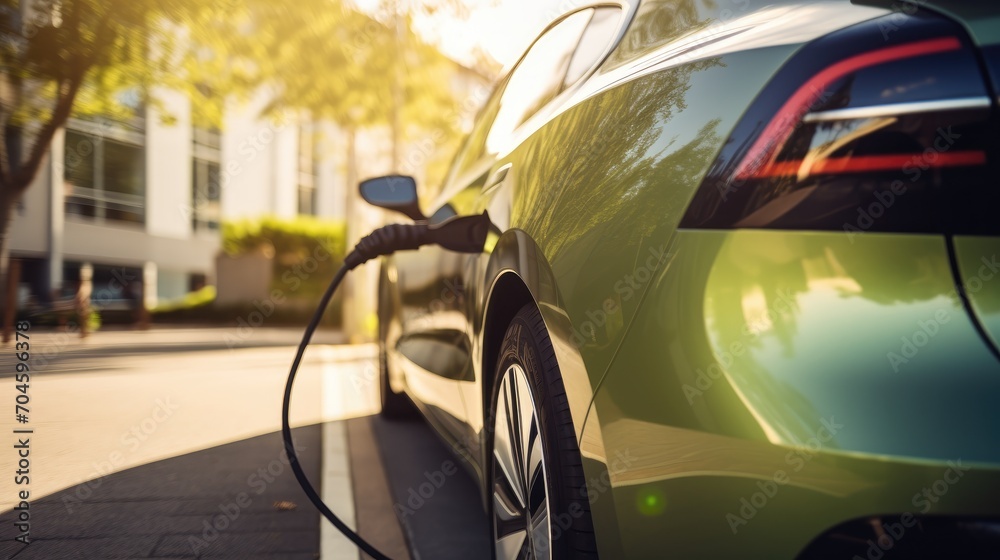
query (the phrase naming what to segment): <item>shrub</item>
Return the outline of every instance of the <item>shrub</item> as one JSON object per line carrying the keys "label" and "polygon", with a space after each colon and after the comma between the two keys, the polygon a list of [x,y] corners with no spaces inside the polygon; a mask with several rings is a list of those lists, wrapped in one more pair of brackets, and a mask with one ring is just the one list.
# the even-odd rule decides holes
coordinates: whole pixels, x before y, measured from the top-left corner
{"label": "shrub", "polygon": [[[231,256],[262,253],[271,257],[273,269],[271,290],[278,290],[283,297],[280,303],[267,313],[266,324],[270,326],[289,325],[305,325],[313,313],[316,302],[343,261],[345,253],[346,225],[341,221],[331,221],[305,216],[292,219],[267,218],[223,222],[221,229],[223,250]],[[207,287],[158,306],[152,311],[153,320],[158,323],[193,323],[234,324],[241,318],[245,319],[260,310],[253,302],[225,305],[215,303],[215,287]],[[326,326],[340,325],[342,296],[338,294],[331,303],[321,323]]]}
{"label": "shrub", "polygon": [[225,221],[221,227],[223,251],[232,256],[260,252],[273,257],[273,273],[272,288],[281,290],[289,298],[315,298],[321,295],[329,281],[343,262],[346,250],[346,224],[342,221],[321,220],[313,217],[301,216],[294,219],[284,219],[269,217],[256,220]]}
{"label": "shrub", "polygon": [[160,303],[149,311],[153,314],[183,309],[195,308],[209,305],[215,300],[216,294],[216,288],[213,286],[206,286],[198,290],[188,293],[181,297]]}

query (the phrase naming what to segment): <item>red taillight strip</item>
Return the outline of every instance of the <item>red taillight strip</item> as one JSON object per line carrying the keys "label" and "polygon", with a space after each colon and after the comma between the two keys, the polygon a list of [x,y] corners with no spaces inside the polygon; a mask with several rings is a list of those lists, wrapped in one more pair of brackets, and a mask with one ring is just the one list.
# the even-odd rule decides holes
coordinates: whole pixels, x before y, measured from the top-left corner
{"label": "red taillight strip", "polygon": [[[920,154],[895,154],[872,156],[860,156],[823,159],[813,162],[805,175],[840,174],[863,172],[902,170],[909,167],[924,168],[934,168],[981,165],[986,164],[986,155],[982,150],[961,151],[936,153],[931,156]],[[775,162],[765,167],[755,174],[753,178],[763,178],[799,175],[803,160],[789,160],[791,161]]]}
{"label": "red taillight strip", "polygon": [[779,147],[785,143],[797,124],[830,84],[843,76],[860,69],[896,60],[959,49],[962,45],[956,37],[945,37],[885,48],[864,53],[839,61],[816,74],[804,84],[785,102],[754,143],[737,169],[735,175],[737,179],[770,175],[765,165],[772,160]]}

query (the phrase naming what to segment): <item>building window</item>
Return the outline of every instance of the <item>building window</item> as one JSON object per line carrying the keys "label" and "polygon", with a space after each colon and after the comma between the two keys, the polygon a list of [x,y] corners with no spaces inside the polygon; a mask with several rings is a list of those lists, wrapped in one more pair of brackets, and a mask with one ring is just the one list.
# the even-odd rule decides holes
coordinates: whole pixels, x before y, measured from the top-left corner
{"label": "building window", "polygon": [[66,188],[65,213],[85,217],[100,223],[113,221],[140,224],[145,224],[145,203],[146,193],[144,135],[133,130],[126,130],[93,122],[71,119],[65,138],[64,163],[64,177]]}
{"label": "building window", "polygon": [[318,149],[313,126],[308,124],[300,124],[298,130],[299,134],[298,143],[298,214],[316,215],[317,211],[316,190],[318,179],[318,166],[319,162]]}
{"label": "building window", "polygon": [[221,143],[219,130],[196,127],[193,130],[192,188],[192,226],[195,231],[202,230],[218,230],[221,218],[221,187],[220,183],[221,153]]}
{"label": "building window", "polygon": [[[116,265],[104,265],[94,263],[92,267],[92,279],[91,304],[102,310],[124,310],[136,307],[141,298],[144,289],[143,284],[144,280],[143,269],[139,267]],[[75,296],[79,285],[83,263],[78,261],[66,261],[63,266],[63,275],[60,293],[60,297],[67,298]]]}

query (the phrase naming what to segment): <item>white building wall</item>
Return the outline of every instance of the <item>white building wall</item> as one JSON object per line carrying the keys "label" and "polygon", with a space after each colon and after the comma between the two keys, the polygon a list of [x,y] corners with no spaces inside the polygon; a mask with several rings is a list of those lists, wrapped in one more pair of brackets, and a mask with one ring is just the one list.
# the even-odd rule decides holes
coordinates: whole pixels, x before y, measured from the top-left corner
{"label": "white building wall", "polygon": [[298,212],[298,125],[294,122],[289,122],[276,129],[274,141],[270,144],[272,161],[272,186],[274,199],[271,213],[283,218],[294,218]]}
{"label": "white building wall", "polygon": [[297,214],[298,158],[298,131],[294,119],[274,119],[259,116],[270,99],[265,92],[244,103],[233,103],[227,109],[222,139],[222,162],[223,188],[221,198],[222,214],[225,219],[251,218],[266,215],[275,215],[291,219]]}
{"label": "white building wall", "polygon": [[49,251],[49,227],[50,219],[48,213],[50,193],[49,186],[53,173],[52,159],[47,154],[32,183],[23,195],[20,203],[14,208],[9,241],[11,248],[22,253],[33,253],[40,257]]}
{"label": "white building wall", "polygon": [[346,168],[345,162],[346,146],[342,135],[335,125],[323,122],[319,139],[321,160],[317,180],[317,216],[328,219],[343,219],[345,215],[345,196],[346,180],[345,176]]}
{"label": "white building wall", "polygon": [[166,112],[176,120],[170,124],[164,124],[159,113],[151,109],[147,112],[146,141],[145,150],[146,160],[146,230],[149,235],[181,239],[191,238],[192,186],[192,126],[190,104],[182,94],[160,90],[155,93],[163,101]]}
{"label": "white building wall", "polygon": [[261,122],[256,117],[264,104],[259,98],[244,104],[231,103],[227,108],[221,141],[222,155],[222,177],[221,208],[223,219],[234,219],[254,217],[270,212],[273,199],[270,186],[270,179],[272,175],[269,145],[274,139],[274,123]]}

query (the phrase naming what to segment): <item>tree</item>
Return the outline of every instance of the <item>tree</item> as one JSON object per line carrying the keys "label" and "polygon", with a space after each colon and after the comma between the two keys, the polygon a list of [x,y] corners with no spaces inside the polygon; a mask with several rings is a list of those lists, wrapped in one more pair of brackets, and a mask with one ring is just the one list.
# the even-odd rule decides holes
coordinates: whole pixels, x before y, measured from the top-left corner
{"label": "tree", "polygon": [[[163,5],[155,0],[102,1],[98,0],[0,0],[0,128],[3,132],[0,142],[0,285],[6,295],[9,258],[8,240],[12,209],[36,176],[56,131],[64,125],[84,89],[90,89],[97,98],[102,90],[125,91],[129,88],[147,89],[164,66],[156,55],[169,56],[171,41],[163,40],[161,49],[151,52],[149,43],[163,28],[161,21],[184,19],[188,13],[205,9],[195,0],[178,0]],[[4,338],[8,336],[6,328],[13,309],[6,310]]]}
{"label": "tree", "polygon": [[147,106],[157,106],[156,91],[164,87],[189,94],[197,120],[221,125],[222,109],[227,99],[246,97],[266,86],[273,89],[273,99],[266,112],[275,113],[291,108],[308,110],[315,118],[327,118],[348,130],[389,122],[393,76],[404,67],[402,116],[419,126],[427,126],[453,104],[443,71],[446,60],[411,32],[408,18],[401,31],[362,13],[340,0],[301,0],[293,5],[267,0],[0,0],[0,153],[0,287],[6,283],[9,249],[8,240],[12,209],[35,178],[54,135],[75,111],[115,116],[129,113],[128,104],[122,102],[123,91]]}
{"label": "tree", "polygon": [[[373,14],[361,13],[348,5],[325,2],[322,8],[306,1],[292,9],[281,3],[262,2],[222,22],[210,19],[199,22],[194,34],[214,39],[192,64],[209,64],[218,69],[220,76],[237,61],[236,67],[244,70],[253,84],[270,84],[272,97],[265,113],[280,114],[289,109],[306,111],[312,118],[333,121],[345,134],[347,142],[347,208],[357,205],[357,193],[350,187],[359,181],[355,138],[358,130],[373,127],[388,127],[392,146],[391,171],[401,171],[401,144],[420,130],[437,130],[436,147],[446,147],[459,132],[451,83],[455,65],[413,31],[412,18],[428,8],[429,4],[391,2]],[[355,336],[365,331],[363,314],[373,308],[372,293],[363,289],[373,281],[356,283],[350,276],[345,283],[344,325],[347,332]],[[364,222],[363,213],[349,212],[347,243],[352,244],[374,224]],[[237,29],[252,27],[253,31],[241,39]],[[235,27],[219,33],[222,24]]]}

